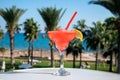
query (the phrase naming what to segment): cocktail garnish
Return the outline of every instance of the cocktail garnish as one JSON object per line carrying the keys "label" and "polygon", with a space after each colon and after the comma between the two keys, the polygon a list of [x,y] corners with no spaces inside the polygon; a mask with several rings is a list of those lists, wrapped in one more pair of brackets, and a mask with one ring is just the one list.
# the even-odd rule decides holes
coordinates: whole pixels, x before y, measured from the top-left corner
{"label": "cocktail garnish", "polygon": [[81,31],[75,29],[71,31],[76,32],[76,38],[81,39],[79,40],[83,41],[83,35]]}

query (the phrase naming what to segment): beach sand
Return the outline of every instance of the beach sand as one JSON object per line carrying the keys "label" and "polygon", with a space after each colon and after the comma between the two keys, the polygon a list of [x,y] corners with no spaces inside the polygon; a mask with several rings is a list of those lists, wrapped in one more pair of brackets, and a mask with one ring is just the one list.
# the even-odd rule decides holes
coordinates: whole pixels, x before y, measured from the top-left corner
{"label": "beach sand", "polygon": [[[50,51],[49,50],[45,50],[41,49],[43,50],[34,50],[34,55],[33,53],[34,57],[34,58],[41,59],[46,59],[50,60]],[[82,54],[82,61],[95,61],[95,54],[93,53],[89,53],[85,52],[83,53]],[[20,57],[27,57],[28,55],[28,50],[14,50],[14,56],[15,58]],[[72,54],[70,54],[66,56],[66,53],[64,56],[65,61],[66,60],[73,60],[73,58]],[[59,57],[59,53],[56,51],[54,51],[54,58],[55,60],[59,60],[60,58]],[[9,59],[10,55],[10,50],[8,50],[4,53],[4,57],[8,57]],[[101,59],[103,59],[101,54],[100,56],[99,54],[99,59],[103,60]],[[2,57],[3,52],[2,54],[0,51],[0,57]],[[78,60],[79,60],[79,56],[75,59]]]}

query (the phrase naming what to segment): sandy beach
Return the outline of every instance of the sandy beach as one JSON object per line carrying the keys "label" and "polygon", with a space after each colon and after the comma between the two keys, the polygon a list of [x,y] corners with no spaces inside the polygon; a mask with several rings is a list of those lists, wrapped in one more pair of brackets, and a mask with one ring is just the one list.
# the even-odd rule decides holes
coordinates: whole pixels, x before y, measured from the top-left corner
{"label": "sandy beach", "polygon": [[[48,50],[34,50],[34,55],[33,53],[34,57],[34,58],[41,59],[42,58],[46,59],[50,59],[50,51]],[[82,53],[82,60],[85,61],[95,61],[95,54],[93,53],[89,53],[86,52]],[[28,56],[28,51],[26,50],[14,50],[14,56],[15,58],[19,57],[23,57]],[[65,60],[73,60],[73,58],[72,54],[70,54],[66,56],[66,53],[64,56]],[[55,60],[59,60],[59,53],[56,51],[54,51],[54,58]],[[8,50],[4,53],[4,57],[10,57],[10,51]],[[99,54],[99,59],[103,59],[101,54],[100,56]],[[3,52],[2,54],[0,51],[0,57],[2,57]],[[79,60],[79,56],[75,59],[78,60]]]}

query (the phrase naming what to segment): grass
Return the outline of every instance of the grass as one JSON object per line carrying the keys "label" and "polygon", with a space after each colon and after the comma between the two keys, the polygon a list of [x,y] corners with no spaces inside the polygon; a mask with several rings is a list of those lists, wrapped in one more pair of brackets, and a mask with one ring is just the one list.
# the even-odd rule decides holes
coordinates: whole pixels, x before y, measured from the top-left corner
{"label": "grass", "polygon": [[39,62],[38,63],[33,65],[34,68],[45,68],[50,67],[50,61],[46,60],[43,60]]}
{"label": "grass", "polygon": [[[11,70],[10,65],[10,60],[9,59],[5,59],[6,66],[6,70],[5,71]],[[14,63],[15,69],[18,69],[18,67],[21,63],[20,60],[15,60],[15,65]],[[3,62],[1,61],[0,61],[1,64]]]}
{"label": "grass", "polygon": [[[46,60],[41,60],[41,63],[36,63],[38,64],[33,65],[33,67],[38,68],[43,68],[50,67],[50,61]],[[100,64],[98,66],[98,70],[103,71],[107,71],[108,73],[109,69],[109,64],[104,64],[106,65]],[[73,64],[72,61],[65,61],[64,64],[65,68],[73,68]],[[95,70],[95,63],[93,62],[89,62],[90,66],[90,68],[88,69]],[[59,68],[59,64],[60,66],[59,62],[60,61],[55,61],[55,67]],[[74,68],[79,68],[79,62],[76,62],[76,67]],[[113,66],[113,72],[116,72],[116,66]],[[83,61],[82,63],[84,63]]]}
{"label": "grass", "polygon": [[[33,68],[46,68],[50,67],[50,61],[48,60],[42,60],[36,64],[33,65]],[[105,67],[103,64],[99,64],[98,66],[98,70],[103,71],[109,71],[109,64],[105,64]],[[23,61],[27,61],[27,59],[15,59],[15,65],[14,63],[15,69],[18,69],[18,67]],[[73,66],[73,65],[72,61],[65,61],[64,64],[65,68],[72,68]],[[10,60],[9,59],[5,59],[6,65],[6,71],[10,70]],[[93,62],[89,62],[90,66],[90,68],[88,69],[94,70],[95,68],[95,63]],[[55,61],[55,67],[57,67],[58,68],[60,64],[59,65],[59,61]],[[79,68],[79,62],[76,62],[76,68]],[[113,72],[116,72],[116,66],[113,66]],[[83,61],[82,64],[84,63]],[[2,62],[2,61],[1,60],[1,62]]]}

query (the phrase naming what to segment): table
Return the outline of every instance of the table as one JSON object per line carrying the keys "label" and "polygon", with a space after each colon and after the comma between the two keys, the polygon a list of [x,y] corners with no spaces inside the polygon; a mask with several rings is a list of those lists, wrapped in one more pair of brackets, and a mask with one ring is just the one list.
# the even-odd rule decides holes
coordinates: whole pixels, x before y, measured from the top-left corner
{"label": "table", "polygon": [[53,74],[58,71],[59,68],[33,68],[31,69],[27,69],[17,70],[5,72],[1,72],[0,75],[0,80],[120,80],[120,74],[113,73],[100,71],[91,70],[83,69],[79,69],[67,68],[65,69],[71,73],[71,75],[67,76],[57,76]]}

